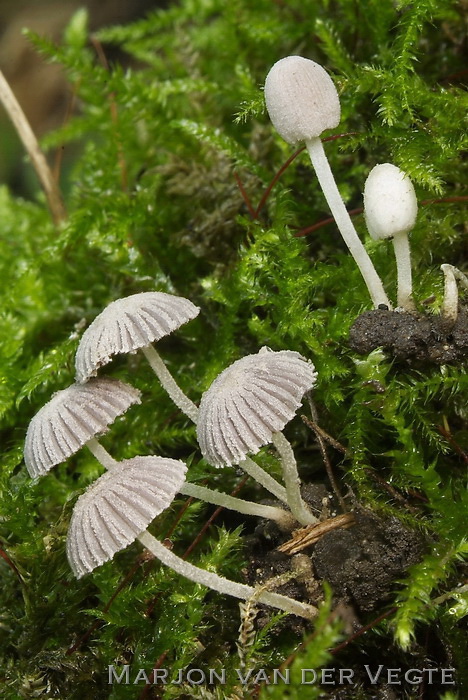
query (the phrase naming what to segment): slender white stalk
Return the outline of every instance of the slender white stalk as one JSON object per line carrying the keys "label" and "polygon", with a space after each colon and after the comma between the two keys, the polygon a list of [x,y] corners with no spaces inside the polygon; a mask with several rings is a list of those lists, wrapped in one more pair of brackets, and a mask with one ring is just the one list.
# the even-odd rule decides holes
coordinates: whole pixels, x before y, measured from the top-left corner
{"label": "slender white stalk", "polygon": [[[199,409],[186,395],[177,384],[160,356],[152,345],[141,348],[153,370],[170,397],[180,410],[192,420],[196,425],[198,418]],[[239,466],[255,480],[283,502],[287,503],[286,491],[277,481],[251,459],[247,457]]]}
{"label": "slender white stalk", "polygon": [[106,470],[112,470],[112,468],[116,466],[117,462],[98,441],[96,438],[91,438],[86,444],[86,445],[93,455],[101,465],[105,467]]}
{"label": "slender white stalk", "polygon": [[[163,545],[152,535],[148,531],[144,531],[137,538],[150,552],[164,564],[189,580],[208,587],[222,594],[246,600],[253,598],[259,602],[295,615],[309,619],[314,618],[318,612],[315,607],[282,595],[258,590],[247,585],[235,582],[193,565],[174,554]],[[291,516],[280,509],[246,502],[223,494],[215,494],[208,489],[191,484],[187,484],[181,488],[180,492],[207,500],[205,492],[213,493],[216,500],[211,501],[218,505],[226,505],[218,501],[226,499],[228,503],[236,502],[236,509],[246,513],[245,506],[255,506],[259,512],[253,514],[269,517],[276,516],[272,519],[282,519],[285,515],[291,522]],[[93,438],[85,444],[96,458],[106,469],[111,470],[117,463],[97,439]],[[242,510],[238,507],[240,501]]]}
{"label": "slender white stalk", "polygon": [[338,228],[364,279],[375,307],[384,304],[391,310],[391,304],[384,290],[383,285],[368,254],[355,229],[338,189],[320,138],[316,137],[306,141],[306,146],[319,182]]}
{"label": "slender white stalk", "polygon": [[408,235],[406,231],[397,233],[393,235],[393,243],[397,269],[397,302],[398,306],[409,312],[415,311],[416,309],[412,296],[412,276],[410,250]]}
{"label": "slender white stalk", "polygon": [[291,514],[281,508],[260,504],[231,496],[227,494],[215,491],[206,487],[186,482],[180,490],[182,494],[196,498],[212,504],[233,510],[241,513],[269,519],[276,521],[280,526],[290,529],[295,521]]}
{"label": "slender white stalk", "polygon": [[468,289],[468,277],[463,273],[458,268],[454,266],[450,266],[456,279],[463,285],[465,289]]}
{"label": "slender white stalk", "polygon": [[303,525],[308,525],[319,521],[310,511],[302,499],[300,491],[300,480],[298,474],[296,460],[291,445],[281,432],[273,433],[272,441],[277,450],[280,455],[282,464],[284,480],[288,499],[288,504],[294,517]]}
{"label": "slender white stalk", "polygon": [[255,462],[248,455],[244,460],[239,463],[239,467],[252,477],[256,481],[281,501],[289,505],[288,500],[288,496],[285,488],[281,485]]}
{"label": "slender white stalk", "polygon": [[180,388],[167,368],[164,362],[152,344],[142,348],[142,351],[163,387],[177,407],[195,423],[197,422],[198,414],[198,408],[186,395]]}
{"label": "slender white stalk", "polygon": [[444,264],[440,267],[444,274],[444,297],[441,312],[441,316],[445,324],[450,328],[455,324],[458,314],[458,288],[453,266],[448,264]]}
{"label": "slender white stalk", "polygon": [[250,586],[231,581],[214,573],[199,568],[182,559],[170,551],[148,532],[144,532],[137,538],[141,543],[164,564],[186,578],[192,581],[208,587],[221,593],[245,600],[253,598],[259,602],[295,615],[309,619],[314,618],[317,614],[317,609],[313,606],[299,602],[279,594],[263,591],[259,593],[256,589]]}

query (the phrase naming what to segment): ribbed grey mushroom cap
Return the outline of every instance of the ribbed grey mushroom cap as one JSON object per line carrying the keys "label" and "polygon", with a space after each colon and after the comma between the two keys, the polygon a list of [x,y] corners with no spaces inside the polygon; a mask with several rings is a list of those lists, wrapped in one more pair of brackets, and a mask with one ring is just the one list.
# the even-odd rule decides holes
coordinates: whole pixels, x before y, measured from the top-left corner
{"label": "ribbed grey mushroom cap", "polygon": [[317,378],[314,366],[297,352],[287,350],[275,352],[263,347],[259,353],[247,356],[235,362],[217,377],[201,399],[197,429],[198,439],[202,453],[210,464],[217,466],[238,464],[249,453],[256,453],[262,446],[271,442],[272,434],[281,430],[293,418],[305,392],[313,387]]}
{"label": "ribbed grey mushroom cap", "polygon": [[290,144],[306,141],[321,134],[324,130],[336,127],[340,120],[340,106],[338,94],[334,83],[323,67],[313,61],[300,56],[288,56],[276,62],[270,70],[266,78],[264,90],[267,109],[273,125],[282,138]]}
{"label": "ribbed grey mushroom cap", "polygon": [[145,292],[126,297],[112,302],[93,321],[83,335],[76,354],[75,364],[77,382],[84,382],[96,375],[99,368],[108,363],[115,354],[134,352],[169,334],[198,315],[199,309],[189,299],[161,292]]}
{"label": "ribbed grey mushroom cap", "polygon": [[107,431],[109,425],[132,405],[140,402],[140,392],[129,385],[111,378],[96,378],[84,385],[75,384],[54,394],[51,400],[40,409],[29,424],[25,441],[24,458],[29,474],[33,478],[46,474],[51,468],[62,462],[75,453],[92,438]]}
{"label": "ribbed grey mushroom cap", "polygon": [[67,556],[75,576],[79,578],[109,560],[119,551],[127,547],[143,532],[156,516],[169,507],[185,480],[186,466],[182,461],[150,456],[148,457],[135,457],[118,463],[114,468],[97,479],[77,501],[74,508],[67,538]]}

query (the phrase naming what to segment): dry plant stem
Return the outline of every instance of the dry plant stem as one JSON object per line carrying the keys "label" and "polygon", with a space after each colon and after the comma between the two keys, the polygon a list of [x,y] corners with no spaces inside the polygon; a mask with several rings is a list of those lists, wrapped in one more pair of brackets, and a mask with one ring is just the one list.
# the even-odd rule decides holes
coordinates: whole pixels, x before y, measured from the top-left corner
{"label": "dry plant stem", "polygon": [[[196,583],[206,586],[223,594],[246,600],[256,595],[256,589],[244,584],[231,581],[214,573],[199,568],[185,561],[170,551],[147,531],[137,537],[140,542],[164,564],[186,578]],[[302,603],[276,593],[262,592],[256,599],[260,602],[292,614],[309,619],[315,618],[318,610],[313,606]]]}
{"label": "dry plant stem", "polygon": [[2,72],[0,70],[0,99],[20,138],[32,162],[34,168],[44,190],[54,223],[57,227],[66,217],[66,214],[58,187],[43,153],[24,113]]}
{"label": "dry plant stem", "polygon": [[297,521],[303,525],[308,525],[319,521],[309,510],[302,499],[300,491],[300,481],[297,470],[297,463],[291,445],[281,432],[273,433],[272,442],[280,455],[283,471],[284,480],[290,509]]}
{"label": "dry plant stem", "polygon": [[373,303],[376,308],[382,303],[391,310],[391,304],[385,292],[381,281],[369,256],[358,236],[338,189],[320,138],[316,137],[306,141],[306,146],[322,190],[341,234],[360,270],[368,289]]}
{"label": "dry plant stem", "polygon": [[278,551],[291,555],[298,553],[309,546],[317,542],[325,534],[335,529],[351,527],[355,522],[353,513],[346,513],[308,527],[301,528],[295,531],[292,538],[278,547]]}
{"label": "dry plant stem", "polygon": [[[316,430],[316,425],[318,421],[318,412],[309,392],[308,401],[313,419],[313,421],[309,421],[305,420],[305,424],[312,428],[315,434],[326,470],[329,479],[336,497],[344,513],[346,513],[348,509],[342,495],[335,477],[327,451],[324,439],[320,432]],[[304,420],[305,416],[301,416]]]}
{"label": "dry plant stem", "polygon": [[[164,388],[177,407],[196,424],[198,419],[199,409],[186,395],[177,384],[154,347],[151,345],[141,349]],[[248,457],[239,464],[242,469],[274,495],[282,501],[287,503],[286,491],[281,485],[251,459]]]}
{"label": "dry plant stem", "polygon": [[408,235],[405,231],[404,233],[395,234],[393,238],[393,243],[397,269],[397,305],[406,311],[411,312],[415,311],[416,309],[412,296],[412,276],[410,250]]}
{"label": "dry plant stem", "polygon": [[180,490],[181,494],[196,498],[212,504],[240,512],[241,513],[269,519],[276,521],[280,526],[291,528],[295,522],[291,514],[281,508],[259,504],[218,492],[202,486],[186,482]]}

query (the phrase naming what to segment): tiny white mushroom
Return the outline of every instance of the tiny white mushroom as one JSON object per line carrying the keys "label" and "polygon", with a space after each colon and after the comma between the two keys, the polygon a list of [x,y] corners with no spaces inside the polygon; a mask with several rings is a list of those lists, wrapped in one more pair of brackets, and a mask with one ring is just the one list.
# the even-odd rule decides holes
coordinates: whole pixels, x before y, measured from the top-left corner
{"label": "tiny white mushroom", "polygon": [[85,382],[91,377],[96,375],[99,368],[111,361],[114,355],[124,353],[133,353],[141,349],[165,390],[178,408],[195,422],[199,410],[179,387],[154,347],[152,343],[168,335],[198,315],[199,309],[189,299],[161,292],[143,292],[111,302],[93,321],[83,335],[78,347],[75,361],[77,382]]}
{"label": "tiny white mushroom", "polygon": [[[140,403],[140,392],[127,384],[111,378],[91,378],[86,384],[75,384],[55,394],[52,398],[31,420],[25,440],[24,457],[29,474],[33,478],[44,475],[55,466],[61,463],[85,446],[89,449],[102,466],[109,470],[113,469],[117,463],[114,459],[96,439],[97,435],[107,432],[108,426],[134,403]],[[275,520],[281,527],[288,528],[291,524],[291,515],[283,509],[259,504],[214,491],[209,488],[187,483],[184,487],[183,493],[207,502],[246,514]],[[135,463],[143,466],[150,457],[134,457]]]}
{"label": "tiny white mushroom", "polygon": [[368,254],[359,238],[339,192],[319,136],[324,130],[336,127],[340,120],[340,106],[338,94],[333,82],[323,67],[313,61],[300,56],[288,56],[275,63],[268,73],[265,83],[265,99],[268,112],[273,125],[284,140],[293,145],[301,142],[305,142],[320,185],[341,234],[360,270],[366,284],[375,307],[382,304],[390,308],[390,304],[380,279]]}
{"label": "tiny white mushroom", "polygon": [[92,379],[85,385],[75,384],[54,394],[50,401],[42,407],[30,422],[25,439],[24,458],[29,474],[33,478],[46,474],[50,469],[66,460],[86,445],[98,460],[108,469],[114,465],[115,461],[97,441],[96,436],[105,433],[117,417],[125,413],[131,405],[140,403],[140,393],[137,389],[115,379],[104,377]]}
{"label": "tiny white mushroom", "polygon": [[145,530],[154,518],[170,506],[177,492],[181,490],[185,475],[186,465],[176,460],[154,457],[126,460],[114,466],[112,470],[95,481],[77,501],[72,515],[67,541],[67,555],[74,574],[79,578],[109,560],[118,552],[137,539],[160,561],[184,577],[224,594],[245,600],[255,596],[258,601],[287,612],[311,619],[317,614],[316,608],[282,595],[268,592],[257,593],[254,588],[230,580],[192,565],[171,552],[153,536]]}
{"label": "tiny white mushroom", "polygon": [[444,297],[441,312],[441,316],[448,331],[454,326],[458,317],[458,286],[457,281],[468,290],[468,277],[457,268],[449,264],[444,264],[440,266],[444,274]]}
{"label": "tiny white mushroom", "polygon": [[415,307],[412,297],[412,274],[408,233],[414,226],[417,215],[417,200],[412,182],[404,172],[390,162],[374,166],[366,181],[364,189],[364,214],[369,234],[376,240],[381,239],[392,238],[397,266],[397,302],[399,307],[407,311],[414,311]]}
{"label": "tiny white mushroom", "polygon": [[245,357],[235,362],[217,377],[201,399],[197,433],[202,454],[209,463],[218,466],[238,464],[248,472],[249,465],[245,463],[248,453],[256,453],[264,445],[273,442],[281,456],[286,489],[286,500],[293,514],[301,524],[317,522],[302,500],[296,462],[291,447],[280,431],[293,418],[305,392],[313,386],[316,380],[316,373],[313,365],[296,352],[286,350],[275,352],[263,347],[259,353]]}

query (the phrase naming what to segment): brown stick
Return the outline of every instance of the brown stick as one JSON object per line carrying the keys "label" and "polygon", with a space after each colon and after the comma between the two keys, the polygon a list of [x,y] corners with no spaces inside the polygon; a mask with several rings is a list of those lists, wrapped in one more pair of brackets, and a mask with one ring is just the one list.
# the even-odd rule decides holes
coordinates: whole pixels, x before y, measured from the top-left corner
{"label": "brown stick", "polygon": [[0,99],[22,142],[28,154],[45,193],[50,211],[55,225],[57,226],[66,218],[66,214],[58,186],[52,174],[51,170],[25,115],[2,72],[0,70]]}
{"label": "brown stick", "polygon": [[339,528],[348,528],[354,525],[355,521],[353,513],[346,513],[329,519],[328,520],[298,529],[294,532],[292,538],[276,549],[279,551],[288,554],[295,554],[301,551],[307,547],[315,543],[326,533]]}

